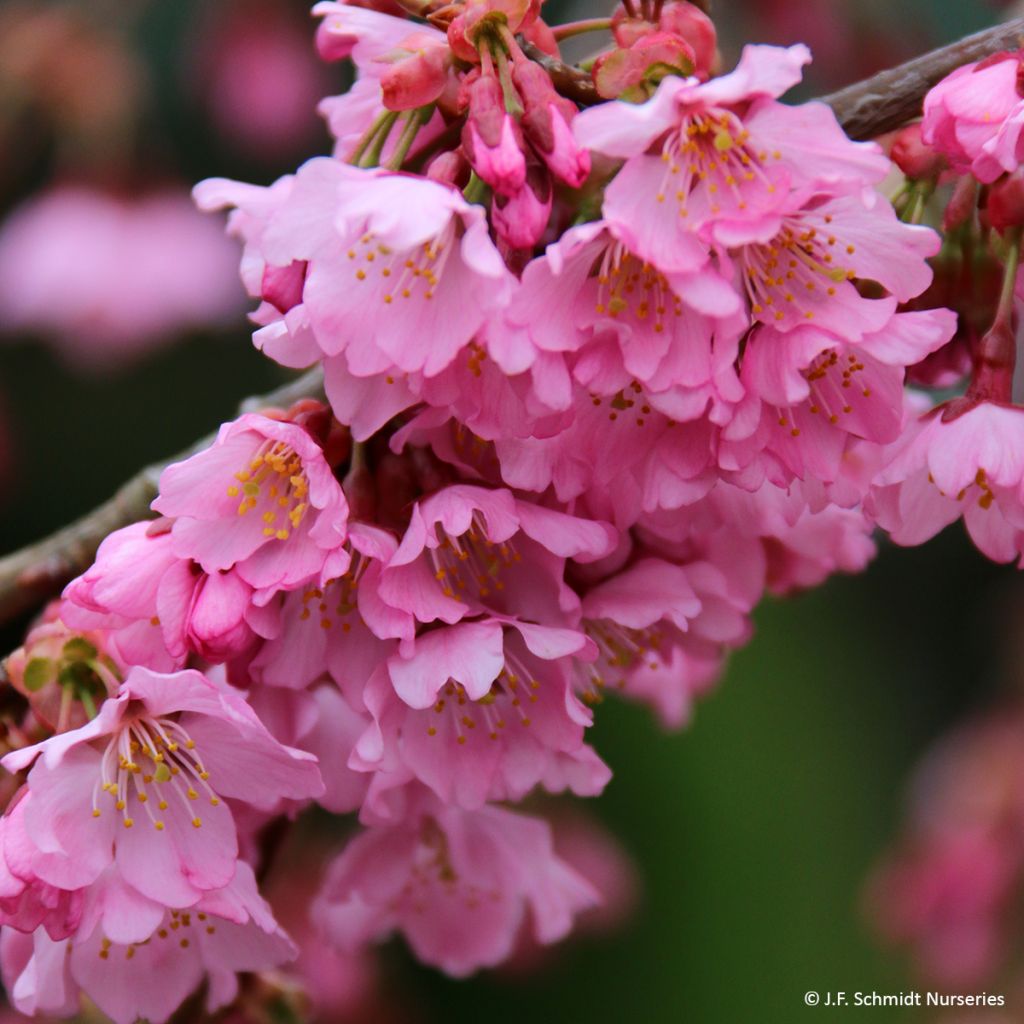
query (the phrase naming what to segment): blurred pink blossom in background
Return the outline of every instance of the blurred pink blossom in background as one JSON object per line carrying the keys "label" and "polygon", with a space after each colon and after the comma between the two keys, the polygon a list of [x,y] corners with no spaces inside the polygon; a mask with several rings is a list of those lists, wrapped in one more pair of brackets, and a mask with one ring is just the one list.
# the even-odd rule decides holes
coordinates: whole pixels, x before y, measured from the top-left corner
{"label": "blurred pink blossom in background", "polygon": [[237,246],[223,237],[219,223],[196,212],[186,191],[166,189],[136,198],[120,198],[83,187],[65,185],[33,198],[18,207],[0,227],[0,331],[4,334],[39,334],[51,339],[67,359],[77,365],[107,367],[136,357],[184,331],[233,323],[242,309],[243,294],[237,278]]}

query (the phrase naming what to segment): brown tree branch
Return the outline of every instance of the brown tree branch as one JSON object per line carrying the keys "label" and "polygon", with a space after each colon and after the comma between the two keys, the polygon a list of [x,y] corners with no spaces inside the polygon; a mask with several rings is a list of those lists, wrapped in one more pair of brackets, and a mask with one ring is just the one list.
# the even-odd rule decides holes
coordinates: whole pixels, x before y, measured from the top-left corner
{"label": "brown tree branch", "polygon": [[[840,123],[851,138],[858,140],[870,139],[902,126],[920,115],[922,100],[929,89],[957,67],[1008,49],[1016,49],[1024,39],[1024,18],[1018,18],[977,33],[821,98],[832,107]],[[520,37],[519,42],[525,54],[545,68],[560,93],[584,106],[600,102],[591,74],[550,56]]]}
{"label": "brown tree branch", "polygon": [[[89,566],[101,541],[110,533],[126,525],[152,516],[149,505],[156,496],[159,477],[166,465],[183,459],[212,443],[213,436],[207,436],[174,457],[146,468],[126,483],[107,502],[47,538],[0,559],[0,624],[38,606],[61,590],[65,584]],[[239,412],[249,412],[272,407],[288,407],[300,399],[322,394],[322,372],[318,367],[266,395],[250,397],[241,403]]]}
{"label": "brown tree branch", "polygon": [[[173,459],[147,468],[123,486],[108,502],[47,538],[0,560],[0,624],[39,605],[58,592],[69,580],[88,567],[101,540],[112,531],[151,515],[149,506],[157,492],[157,482],[164,465],[188,456],[211,441],[207,437]],[[1019,18],[971,36],[824,97],[847,132],[854,139],[872,138],[899,127],[919,115],[924,94],[938,81],[958,66],[1019,45],[1024,37],[1024,18]],[[551,57],[521,37],[519,41],[526,55],[544,67],[561,93],[586,106],[600,100],[589,73]],[[322,373],[315,369],[274,392],[243,401],[241,412],[281,405],[286,406],[303,397],[322,394]]]}
{"label": "brown tree branch", "polygon": [[847,134],[855,140],[870,139],[898,128],[919,116],[924,96],[935,84],[958,67],[1005,50],[1019,48],[1024,38],[1024,18],[1017,18],[930,52],[901,65],[823,97],[823,101],[831,106]]}

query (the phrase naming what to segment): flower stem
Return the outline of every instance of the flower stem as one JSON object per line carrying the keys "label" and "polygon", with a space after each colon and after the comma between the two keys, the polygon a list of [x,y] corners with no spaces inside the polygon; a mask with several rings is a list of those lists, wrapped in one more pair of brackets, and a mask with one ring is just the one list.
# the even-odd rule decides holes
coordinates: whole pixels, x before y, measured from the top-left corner
{"label": "flower stem", "polygon": [[63,686],[56,730],[57,733],[62,733],[67,730],[73,697],[73,688],[69,683]]}
{"label": "flower stem", "polygon": [[90,720],[96,717],[97,711],[92,695],[88,691],[83,689],[79,696],[82,704]]}
{"label": "flower stem", "polygon": [[552,31],[556,42],[589,32],[610,30],[612,23],[611,18],[592,18],[567,23],[553,27]]}
{"label": "flower stem", "polygon": [[433,111],[433,105],[408,111],[407,119],[394,150],[386,165],[391,170],[396,171],[400,169],[420,129],[429,119]]}
{"label": "flower stem", "polygon": [[359,167],[370,168],[379,166],[382,153],[393,128],[399,117],[399,113],[389,111],[384,117],[381,126],[359,163]]}
{"label": "flower stem", "polygon": [[950,404],[955,415],[981,401],[1011,402],[1016,361],[1015,298],[1016,279],[1020,261],[1021,228],[1008,234],[1001,294],[991,327],[980,340],[973,355],[973,371],[971,381],[964,399]]}
{"label": "flower stem", "polygon": [[399,115],[394,111],[384,110],[377,116],[353,151],[349,155],[346,162],[354,166],[364,166],[364,157],[366,157],[371,146],[376,146],[378,138],[383,134],[383,138],[379,141],[379,146],[376,150],[377,158],[371,166],[375,165],[392,126]]}

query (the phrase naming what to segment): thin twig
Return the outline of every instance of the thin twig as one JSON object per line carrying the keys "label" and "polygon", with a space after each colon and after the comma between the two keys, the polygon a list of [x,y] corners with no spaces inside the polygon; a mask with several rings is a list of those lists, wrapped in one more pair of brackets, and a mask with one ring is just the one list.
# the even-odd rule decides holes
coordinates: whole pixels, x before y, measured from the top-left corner
{"label": "thin twig", "polygon": [[[108,502],[47,538],[0,560],[0,623],[6,622],[57,594],[66,582],[88,567],[101,540],[112,531],[150,515],[149,505],[156,495],[159,474],[169,462],[181,459],[211,442],[206,438],[175,458],[147,468],[123,486]],[[920,115],[923,96],[938,81],[959,66],[1019,45],[1024,37],[1024,18],[1019,18],[970,36],[822,98],[832,107],[848,135],[855,139],[872,138],[899,127]],[[546,69],[559,92],[585,106],[600,101],[590,73],[552,57],[521,37],[517,39],[525,54]],[[242,412],[276,406],[286,406],[303,397],[322,393],[322,373],[316,369],[277,390],[242,402]]]}
{"label": "thin twig", "polygon": [[[69,581],[89,566],[99,545],[108,534],[126,525],[152,516],[149,505],[156,496],[159,477],[166,465],[183,459],[212,443],[213,435],[202,439],[174,457],[145,468],[125,484],[105,503],[47,538],[0,559],[0,623],[9,621],[17,616],[38,606],[58,592]],[[322,392],[322,371],[318,368],[265,395],[248,398],[240,404],[240,412],[250,412],[273,407],[287,408],[303,397],[315,396]]]}

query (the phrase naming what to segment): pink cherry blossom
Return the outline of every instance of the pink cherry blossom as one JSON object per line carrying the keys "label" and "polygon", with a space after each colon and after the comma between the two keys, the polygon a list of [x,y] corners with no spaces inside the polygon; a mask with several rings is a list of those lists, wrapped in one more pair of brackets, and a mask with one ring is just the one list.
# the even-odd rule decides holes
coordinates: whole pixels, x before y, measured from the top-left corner
{"label": "pink cherry blossom", "polygon": [[[361,377],[379,373],[423,372],[429,376],[442,371],[469,342],[487,318],[509,303],[515,282],[488,237],[483,208],[466,203],[459,194],[441,183],[404,175],[356,169],[329,159],[315,159],[302,166],[266,226],[260,225],[260,211],[266,208],[263,194],[254,197],[254,234],[245,236],[257,246],[263,266],[290,267],[297,261],[306,261],[302,308],[316,345],[307,360],[344,353],[351,372]],[[231,186],[210,182],[201,194],[208,205],[233,201]]]}
{"label": "pink cherry blossom", "polygon": [[1024,122],[1024,100],[1019,91],[1020,61],[1018,54],[1004,53],[984,61],[959,67],[930,90],[924,100],[923,141],[945,155],[957,171],[970,172],[982,182],[991,183],[1002,174],[1016,169],[1024,155],[1020,138]]}
{"label": "pink cherry blossom", "polygon": [[137,666],[129,673],[117,697],[104,702],[96,718],[84,726],[7,755],[2,762],[10,772],[30,768],[23,815],[25,833],[38,852],[32,865],[40,880],[69,891],[93,883],[112,862],[125,882],[147,899],[171,907],[190,907],[205,893],[229,884],[237,866],[237,838],[227,796],[261,807],[273,805],[280,797],[311,798],[323,790],[314,757],[279,745],[264,728],[239,693],[192,670],[164,675]]}
{"label": "pink cherry blossom", "polygon": [[170,547],[179,558],[191,558],[210,574],[233,569],[244,583],[263,592],[292,588],[312,579],[327,580],[343,574],[351,558],[346,548],[348,505],[317,441],[301,426],[255,414],[246,414],[222,427],[214,445],[184,461],[170,466],[161,474],[159,497],[153,503],[154,509],[172,518]]}
{"label": "pink cherry blossom", "polygon": [[[205,978],[208,983],[205,1005],[209,1013],[233,1002],[239,990],[237,972],[265,970],[294,959],[296,948],[275,922],[268,905],[258,896],[251,867],[240,861],[235,877],[224,888],[206,893],[188,910],[162,910],[144,926],[147,915],[112,917],[97,910],[91,927],[83,926],[72,939],[55,940],[40,930],[26,936],[4,927],[0,947],[5,984],[16,1007],[28,1015],[40,1010],[60,1016],[70,1016],[78,1010],[78,992],[84,993],[117,1024],[132,1024],[140,1018],[163,1024]],[[114,897],[123,909],[132,898],[122,886]]]}
{"label": "pink cherry blossom", "polygon": [[213,222],[196,214],[185,194],[171,191],[123,199],[68,185],[30,200],[11,214],[0,230],[0,333],[38,333],[53,340],[67,360],[80,367],[113,367],[185,332],[225,324],[238,314],[241,297],[235,280],[237,253]]}
{"label": "pink cherry blossom", "polygon": [[523,623],[483,620],[446,627],[424,634],[409,657],[395,655],[368,681],[364,697],[373,722],[360,739],[349,764],[362,771],[407,771],[432,789],[443,802],[473,810],[490,800],[520,800],[538,784],[556,792],[567,788],[582,796],[598,795],[610,777],[609,770],[583,741],[583,732],[592,722],[591,714],[573,695],[568,667],[571,656],[593,657],[585,634]]}
{"label": "pink cherry blossom", "polygon": [[445,807],[424,797],[414,813],[398,825],[374,825],[353,839],[331,867],[315,912],[326,936],[343,950],[355,950],[396,930],[402,932],[419,958],[455,976],[465,976],[482,967],[497,965],[511,952],[518,931],[528,913],[535,939],[546,944],[566,936],[575,914],[593,904],[597,897],[592,888],[554,853],[548,824],[494,806],[471,812]]}
{"label": "pink cherry blossom", "polygon": [[162,672],[182,667],[190,651],[212,660],[229,660],[250,651],[260,639],[274,636],[278,629],[277,608],[256,605],[253,588],[233,570],[205,574],[195,562],[175,556],[168,522],[134,524],[108,536],[100,546],[95,564],[66,588],[62,614],[67,624],[75,629],[103,629],[105,646],[125,665],[142,665]]}
{"label": "pink cherry blossom", "polygon": [[718,678],[726,652],[745,643],[752,632],[747,617],[753,603],[737,597],[725,573],[711,561],[702,560],[680,565],[646,555],[588,591],[583,598],[584,627],[599,649],[599,658],[591,664],[581,664],[577,671],[579,689],[587,703],[597,703],[613,692],[652,704],[668,727],[678,728],[688,718],[694,699],[702,695]]}
{"label": "pink cherry blossom", "polygon": [[702,84],[697,78],[666,77],[651,100],[639,105],[615,101],[583,111],[574,121],[575,136],[584,146],[627,162],[606,191],[603,214],[633,251],[667,271],[691,271],[703,266],[709,255],[701,234],[720,222],[727,225],[734,243],[763,237],[763,218],[773,215],[792,190],[805,190],[816,184],[847,192],[880,181],[887,171],[887,162],[875,145],[849,142],[826,105],[814,103],[789,108],[773,99],[800,80],[800,67],[811,59],[806,47],[747,46],[735,71]]}
{"label": "pink cherry blossom", "polygon": [[397,550],[382,572],[379,590],[382,601],[426,623],[438,620],[450,624],[481,611],[553,625],[568,625],[576,601],[563,582],[565,559],[592,560],[606,555],[616,545],[615,531],[606,523],[591,521],[515,498],[511,492],[458,483],[430,496],[413,507],[408,528]]}
{"label": "pink cherry blossom", "polygon": [[976,546],[994,561],[1007,562],[1024,557],[1024,410],[991,402],[979,402],[964,412],[952,416],[950,407],[936,409],[912,424],[886,454],[886,464],[876,478],[870,506],[877,521],[897,544],[916,545],[928,540],[946,526],[960,517]]}

